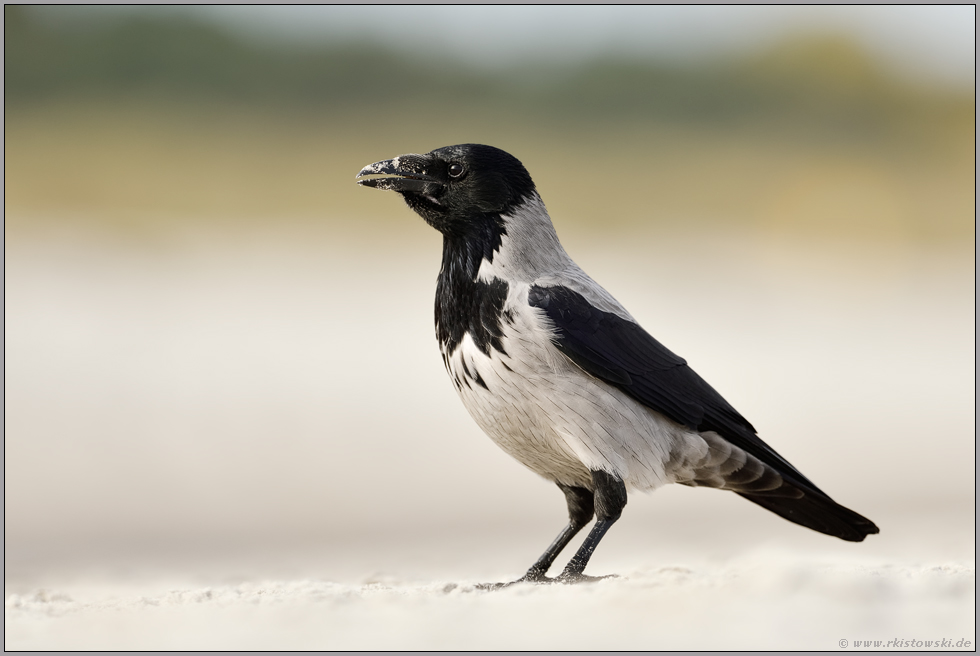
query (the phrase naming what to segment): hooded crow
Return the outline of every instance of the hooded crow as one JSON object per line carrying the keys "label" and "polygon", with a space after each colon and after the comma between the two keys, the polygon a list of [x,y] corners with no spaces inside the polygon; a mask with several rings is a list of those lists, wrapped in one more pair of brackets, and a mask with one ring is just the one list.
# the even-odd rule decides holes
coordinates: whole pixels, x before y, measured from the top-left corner
{"label": "hooded crow", "polygon": [[[359,185],[400,193],[410,208],[443,235],[442,262],[436,288],[435,327],[444,365],[469,414],[501,449],[563,490],[569,511],[569,524],[519,581],[535,582],[591,580],[583,572],[597,544],[623,511],[629,489],[650,491],[668,483],[727,489],[794,523],[855,543],[879,531],[873,522],[835,502],[755,434],[757,430],[679,357],[646,332],[620,303],[573,262],[560,243],[542,199],[523,164],[508,153],[487,145],[465,144],[441,148],[426,154],[409,154],[368,165],[358,173]],[[545,576],[558,554],[594,516],[596,523],[560,575],[553,579]]]}

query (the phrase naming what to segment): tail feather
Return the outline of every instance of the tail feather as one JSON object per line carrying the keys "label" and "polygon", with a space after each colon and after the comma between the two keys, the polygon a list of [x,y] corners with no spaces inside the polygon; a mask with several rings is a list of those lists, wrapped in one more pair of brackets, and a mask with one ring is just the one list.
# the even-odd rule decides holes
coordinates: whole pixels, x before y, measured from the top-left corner
{"label": "tail feather", "polygon": [[792,522],[828,535],[855,542],[863,541],[867,535],[879,533],[879,529],[868,519],[835,502],[790,465],[781,468],[778,462],[767,462],[712,431],[700,433],[708,449],[699,459],[689,460],[678,458],[674,472],[675,482],[694,487],[709,487],[731,491]]}
{"label": "tail feather", "polygon": [[798,498],[770,495],[757,495],[738,492],[741,496],[790,521],[825,534],[848,541],[861,542],[867,535],[880,533],[878,527],[868,519],[821,494],[807,490]]}

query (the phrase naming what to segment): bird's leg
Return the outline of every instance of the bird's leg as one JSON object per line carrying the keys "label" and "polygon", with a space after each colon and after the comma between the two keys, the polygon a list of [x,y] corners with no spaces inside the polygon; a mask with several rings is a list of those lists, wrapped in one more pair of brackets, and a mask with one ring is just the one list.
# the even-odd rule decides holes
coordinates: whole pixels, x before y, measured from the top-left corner
{"label": "bird's leg", "polygon": [[594,508],[597,519],[596,523],[576,553],[556,580],[560,582],[579,582],[597,579],[583,574],[584,570],[597,545],[614,522],[620,517],[627,500],[626,486],[618,476],[599,470],[591,472],[595,488],[594,499]]}
{"label": "bird's leg", "polygon": [[519,581],[534,582],[539,582],[548,580],[545,575],[559,554],[571,540],[592,518],[594,514],[594,493],[584,488],[569,486],[559,483],[558,485],[565,495],[569,514],[569,523],[562,531],[542,555]]}
{"label": "bird's leg", "polygon": [[485,584],[477,584],[477,589],[493,590],[498,589],[522,582],[543,583],[551,583],[557,579],[546,578],[545,574],[559,554],[571,540],[592,518],[594,514],[594,493],[586,488],[568,486],[559,483],[558,485],[565,495],[569,513],[569,523],[541,556],[531,567],[524,576],[514,582]]}
{"label": "bird's leg", "polygon": [[[590,577],[583,573],[593,552],[604,535],[615,521],[619,519],[627,501],[626,485],[618,476],[599,470],[591,471],[595,493],[584,488],[558,485],[565,494],[569,512],[569,523],[523,577],[512,583],[482,584],[476,587],[483,589],[497,589],[521,582],[550,583],[554,582],[571,583],[597,580],[604,577]],[[597,522],[576,553],[559,576],[553,579],[546,577],[546,573],[558,555],[577,533],[592,519],[595,514]]]}

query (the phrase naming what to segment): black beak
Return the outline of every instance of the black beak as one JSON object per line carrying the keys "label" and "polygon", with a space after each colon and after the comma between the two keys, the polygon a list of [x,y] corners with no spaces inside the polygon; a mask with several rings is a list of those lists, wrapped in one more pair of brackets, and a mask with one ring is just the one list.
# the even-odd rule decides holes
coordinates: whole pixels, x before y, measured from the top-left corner
{"label": "black beak", "polygon": [[368,175],[389,175],[395,177],[380,177],[357,180],[359,185],[385,190],[392,190],[398,192],[414,192],[430,196],[439,190],[444,184],[430,174],[432,166],[431,160],[423,155],[409,154],[371,164],[365,167],[358,173],[357,178]]}

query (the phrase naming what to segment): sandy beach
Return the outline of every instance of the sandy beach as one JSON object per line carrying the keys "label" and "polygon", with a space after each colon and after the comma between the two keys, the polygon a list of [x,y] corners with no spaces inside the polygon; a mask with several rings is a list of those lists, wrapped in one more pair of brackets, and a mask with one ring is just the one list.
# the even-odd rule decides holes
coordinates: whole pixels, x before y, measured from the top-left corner
{"label": "sandy beach", "polygon": [[[650,495],[634,494],[588,570],[617,577],[580,586],[516,586],[488,593],[473,585],[519,577],[560,529],[566,516],[560,492],[499,452],[466,415],[444,373],[432,331],[431,303],[440,245],[436,234],[406,216],[405,226],[374,233],[336,234],[321,228],[175,233],[151,239],[57,229],[8,239],[5,251],[5,649],[630,649],[975,649],[975,331],[972,251],[928,247],[784,243],[750,235],[563,235],[571,256],[619,298],[654,336],[683,356],[757,427],[760,435],[838,501],[875,520],[882,532],[860,544],[847,544],[788,523],[731,494],[672,486]],[[693,252],[708,266],[688,267]]]}

